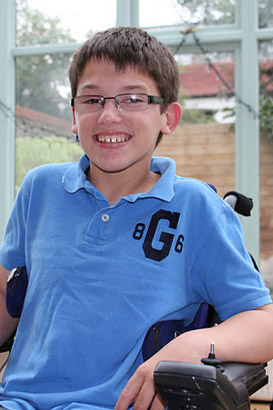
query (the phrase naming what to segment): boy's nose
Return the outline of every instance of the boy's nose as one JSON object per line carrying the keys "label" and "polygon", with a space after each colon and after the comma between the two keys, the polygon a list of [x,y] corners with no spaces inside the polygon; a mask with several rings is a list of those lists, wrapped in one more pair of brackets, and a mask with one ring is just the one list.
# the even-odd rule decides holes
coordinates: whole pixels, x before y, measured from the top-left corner
{"label": "boy's nose", "polygon": [[108,121],[108,122],[111,121],[118,122],[120,118],[120,111],[118,108],[114,99],[106,99],[104,105],[104,106],[99,112],[99,122]]}

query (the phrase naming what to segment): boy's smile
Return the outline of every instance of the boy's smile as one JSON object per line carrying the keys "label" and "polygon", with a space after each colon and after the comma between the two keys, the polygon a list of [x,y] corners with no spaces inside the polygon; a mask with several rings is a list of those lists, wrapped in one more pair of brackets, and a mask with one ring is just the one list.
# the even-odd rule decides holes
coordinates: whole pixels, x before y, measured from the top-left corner
{"label": "boy's smile", "polygon": [[[127,181],[136,181],[135,188],[141,191],[144,180],[151,179],[150,163],[157,139],[160,131],[166,134],[170,133],[168,109],[162,113],[162,106],[158,104],[149,104],[147,109],[139,111],[127,111],[118,108],[113,97],[121,94],[140,93],[160,97],[155,81],[150,77],[129,66],[123,71],[117,71],[114,64],[106,60],[91,60],[86,66],[78,85],[77,96],[88,96],[105,97],[104,106],[93,112],[87,109],[79,112],[73,108],[73,124],[72,131],[79,134],[80,142],[90,161],[90,168],[91,182],[97,186],[96,181],[103,176],[109,179],[112,174],[119,178],[120,183]],[[92,99],[91,104],[97,101]]]}
{"label": "boy's smile", "polygon": [[97,136],[98,142],[103,143],[119,143],[127,141],[130,137],[125,135],[124,136],[120,136],[121,135],[117,136]]}

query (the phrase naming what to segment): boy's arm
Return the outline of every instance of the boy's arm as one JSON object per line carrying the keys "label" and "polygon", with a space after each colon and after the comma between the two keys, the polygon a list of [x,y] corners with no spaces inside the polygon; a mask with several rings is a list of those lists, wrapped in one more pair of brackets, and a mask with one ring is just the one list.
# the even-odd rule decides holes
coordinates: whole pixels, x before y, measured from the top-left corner
{"label": "boy's arm", "polygon": [[19,319],[11,317],[6,308],[5,296],[6,292],[6,287],[9,270],[0,265],[0,347],[4,344],[15,331],[18,324]]}
{"label": "boy's arm", "polygon": [[273,358],[273,305],[266,305],[257,309],[240,313],[228,319],[219,325],[211,328],[196,330],[185,333],[173,340],[152,357],[140,366],[124,388],[116,405],[115,410],[127,410],[131,403],[135,401],[134,410],[147,410],[154,399],[151,410],[165,410],[164,404],[156,393],[153,381],[153,376],[154,370],[159,361],[165,360],[170,361],[179,361],[196,363],[200,363],[201,358],[207,357],[209,352],[210,344],[214,342],[216,357],[225,362],[230,361],[260,363],[268,361]]}

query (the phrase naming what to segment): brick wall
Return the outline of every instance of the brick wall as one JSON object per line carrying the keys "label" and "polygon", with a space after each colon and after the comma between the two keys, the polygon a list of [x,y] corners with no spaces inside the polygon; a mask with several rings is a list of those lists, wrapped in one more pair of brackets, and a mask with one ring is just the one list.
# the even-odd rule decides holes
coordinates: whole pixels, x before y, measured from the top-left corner
{"label": "brick wall", "polygon": [[[222,125],[211,123],[213,124],[189,125],[185,125],[179,126],[175,132],[169,136],[165,136],[155,151],[155,155],[169,156],[177,162],[177,175],[187,176],[203,180],[216,186],[220,196],[235,188],[235,159],[234,134],[229,124]],[[261,139],[261,167],[260,171],[261,183],[261,258],[266,259],[273,256],[273,142],[263,136]]]}

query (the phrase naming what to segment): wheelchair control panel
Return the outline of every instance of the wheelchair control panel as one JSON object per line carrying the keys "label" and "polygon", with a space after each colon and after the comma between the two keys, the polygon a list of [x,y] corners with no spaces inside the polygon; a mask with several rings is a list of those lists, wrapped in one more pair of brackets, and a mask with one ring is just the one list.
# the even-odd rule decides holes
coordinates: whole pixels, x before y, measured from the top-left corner
{"label": "wheelchair control panel", "polygon": [[208,358],[202,359],[203,364],[194,364],[190,363],[162,361],[157,366],[154,373],[154,382],[159,394],[167,405],[169,410],[250,410],[250,405],[249,396],[269,382],[265,370],[266,364],[233,363],[229,362],[223,363],[215,357],[213,344],[212,344]]}

